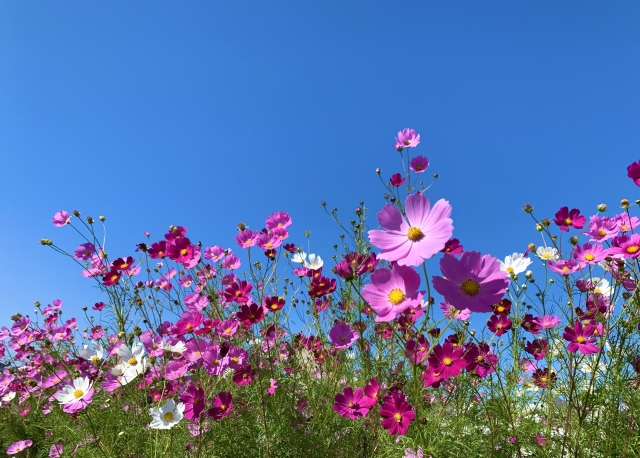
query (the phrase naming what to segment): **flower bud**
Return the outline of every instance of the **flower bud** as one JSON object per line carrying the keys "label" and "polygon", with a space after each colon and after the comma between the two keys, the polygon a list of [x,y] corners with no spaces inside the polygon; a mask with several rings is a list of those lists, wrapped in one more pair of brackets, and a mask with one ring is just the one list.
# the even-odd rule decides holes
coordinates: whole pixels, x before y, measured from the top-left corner
{"label": "flower bud", "polygon": [[529,204],[525,204],[523,208],[524,211],[529,214],[533,212],[533,207]]}
{"label": "flower bud", "polygon": [[532,278],[533,276],[533,272],[530,270],[529,270],[525,273],[525,277],[528,279]]}
{"label": "flower bud", "polygon": [[324,207],[326,207],[326,202],[325,201],[321,201],[321,205]]}
{"label": "flower bud", "polygon": [[105,217],[104,215],[100,215],[99,218],[100,221],[103,222],[107,219]]}
{"label": "flower bud", "polygon": [[535,252],[536,248],[535,244],[531,243],[529,245],[528,243],[527,249],[531,252]]}
{"label": "flower bud", "polygon": [[608,209],[607,208],[606,204],[599,204],[597,207],[598,212],[604,212]]}
{"label": "flower bud", "polygon": [[579,242],[579,240],[577,236],[571,236],[569,240],[572,245],[577,245]]}
{"label": "flower bud", "polygon": [[78,217],[80,216],[80,212],[77,210],[73,210],[73,212],[72,212],[74,216]]}
{"label": "flower bud", "polygon": [[381,174],[381,170],[380,168],[376,168],[375,173],[379,175]]}
{"label": "flower bud", "polygon": [[551,224],[550,220],[546,218],[542,220],[541,223],[544,227],[549,227]]}
{"label": "flower bud", "polygon": [[93,224],[94,220],[91,216],[87,216],[87,223],[89,224]]}
{"label": "flower bud", "polygon": [[434,179],[438,179],[439,178],[439,174],[435,173],[434,172],[433,177]]}
{"label": "flower bud", "polygon": [[630,206],[630,204],[628,200],[626,199],[622,199],[621,202],[621,206],[624,210],[628,210]]}
{"label": "flower bud", "polygon": [[538,232],[542,232],[544,228],[543,227],[541,224],[536,224],[536,229]]}
{"label": "flower bud", "polygon": [[34,303],[35,307],[38,307],[38,309],[41,305],[39,301],[35,301]]}

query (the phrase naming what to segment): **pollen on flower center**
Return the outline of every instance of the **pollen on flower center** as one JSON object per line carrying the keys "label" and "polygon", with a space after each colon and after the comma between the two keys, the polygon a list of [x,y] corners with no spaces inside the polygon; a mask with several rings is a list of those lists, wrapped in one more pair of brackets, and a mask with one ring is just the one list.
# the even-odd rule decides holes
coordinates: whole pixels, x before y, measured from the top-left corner
{"label": "pollen on flower center", "polygon": [[397,422],[401,422],[402,418],[402,415],[400,413],[396,413],[394,414],[394,418]]}
{"label": "pollen on flower center", "polygon": [[180,254],[183,256],[187,255],[188,251],[187,249],[183,248],[184,249],[180,250]]}
{"label": "pollen on flower center", "polygon": [[171,422],[173,420],[174,416],[172,412],[166,412],[163,416],[163,417],[166,422]]}
{"label": "pollen on flower center", "polygon": [[389,302],[393,305],[397,305],[404,301],[405,297],[404,293],[399,289],[396,288],[391,291],[388,296]]}
{"label": "pollen on flower center", "polygon": [[602,237],[606,236],[606,231],[602,229],[601,228],[598,232],[598,236]]}
{"label": "pollen on flower center", "polygon": [[138,364],[137,358],[133,357],[129,359],[128,362],[129,365],[134,366]]}
{"label": "pollen on flower center", "polygon": [[566,226],[570,226],[572,224],[572,220],[568,218],[566,219],[565,220],[565,224]]}
{"label": "pollen on flower center", "polygon": [[407,233],[407,237],[412,241],[414,242],[419,241],[424,237],[424,234],[420,228],[416,227],[410,227]]}
{"label": "pollen on flower center", "polygon": [[636,245],[632,245],[632,246],[627,247],[627,252],[630,253],[636,253],[640,248],[640,247]]}
{"label": "pollen on flower center", "polygon": [[355,404],[353,402],[349,402],[348,405],[350,408],[353,408]]}
{"label": "pollen on flower center", "polygon": [[478,293],[480,289],[480,285],[475,281],[471,279],[467,279],[461,284],[461,288],[464,293],[470,296],[474,296]]}
{"label": "pollen on flower center", "polygon": [[593,254],[589,253],[585,255],[585,259],[589,261],[593,261],[595,258],[595,256]]}
{"label": "pollen on flower center", "polygon": [[506,270],[509,274],[513,274],[514,272],[514,268],[512,267],[507,267]]}
{"label": "pollen on flower center", "polygon": [[576,339],[576,341],[580,343],[584,343],[586,339],[582,336],[577,336]]}
{"label": "pollen on flower center", "polygon": [[452,363],[453,362],[451,358],[449,358],[447,357],[443,359],[443,363],[447,366],[450,366]]}
{"label": "pollen on flower center", "polygon": [[82,390],[79,389],[74,391],[73,395],[75,399],[79,399],[83,397],[85,393],[83,390]]}

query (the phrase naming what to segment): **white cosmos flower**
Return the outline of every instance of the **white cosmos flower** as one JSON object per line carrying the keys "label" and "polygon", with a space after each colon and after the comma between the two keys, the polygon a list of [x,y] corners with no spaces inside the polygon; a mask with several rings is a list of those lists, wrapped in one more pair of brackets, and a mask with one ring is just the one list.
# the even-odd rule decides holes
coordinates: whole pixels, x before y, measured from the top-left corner
{"label": "white cosmos flower", "polygon": [[525,271],[529,265],[533,262],[530,258],[524,256],[524,254],[515,252],[511,255],[505,258],[504,262],[500,261],[500,270],[510,275],[517,275]]}
{"label": "white cosmos flower", "polygon": [[9,391],[9,392],[2,396],[1,400],[8,403],[16,397],[16,392],[12,391]]}
{"label": "white cosmos flower", "polygon": [[307,256],[305,252],[296,252],[292,257],[292,262],[297,263],[306,263],[306,256]]}
{"label": "white cosmos flower", "polygon": [[322,267],[323,263],[323,261],[320,256],[318,256],[314,254],[309,254],[309,260],[308,264],[305,260],[304,265],[305,267],[312,270],[316,270]]}
{"label": "white cosmos flower", "polygon": [[87,345],[84,345],[82,349],[78,352],[79,357],[83,358],[83,359],[91,361],[95,363],[103,359],[103,347],[98,343],[92,341],[91,348]]}
{"label": "white cosmos flower", "polygon": [[612,288],[611,288],[609,283],[607,279],[595,277],[591,279],[591,281],[595,288],[593,293],[600,293],[604,296],[610,296],[612,292]]}
{"label": "white cosmos flower", "polygon": [[151,408],[149,412],[153,418],[150,424],[150,428],[155,429],[170,429],[180,421],[183,417],[183,413],[185,409],[185,405],[181,402],[176,405],[173,399],[168,399],[166,403],[158,409],[159,408]]}
{"label": "white cosmos flower", "polygon": [[557,249],[550,247],[538,247],[536,251],[536,255],[544,262],[551,261],[558,261],[559,257]]}
{"label": "white cosmos flower", "polygon": [[55,399],[58,400],[60,404],[69,404],[84,399],[90,391],[92,384],[88,377],[80,377],[73,380],[73,385],[67,385],[64,387],[54,395]]}
{"label": "white cosmos flower", "polygon": [[172,345],[168,342],[163,341],[159,346],[165,350],[175,353],[182,353],[187,350],[185,343],[181,341],[179,341],[174,345]]}
{"label": "white cosmos flower", "polygon": [[146,358],[143,343],[137,342],[133,344],[131,350],[125,345],[120,346],[116,351],[122,360],[120,364],[116,365],[111,371],[112,375],[124,377],[123,378],[120,383],[127,384],[145,371],[146,365]]}

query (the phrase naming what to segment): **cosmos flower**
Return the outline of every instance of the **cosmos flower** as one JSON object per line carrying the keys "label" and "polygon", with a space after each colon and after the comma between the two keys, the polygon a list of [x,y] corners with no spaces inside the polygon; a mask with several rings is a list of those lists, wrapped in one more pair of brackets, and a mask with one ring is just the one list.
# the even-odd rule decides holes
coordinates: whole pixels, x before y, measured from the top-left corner
{"label": "cosmos flower", "polygon": [[362,293],[363,298],[368,302],[370,307],[379,315],[374,320],[380,322],[392,321],[399,314],[410,308],[418,307],[421,303],[424,291],[418,291],[420,281],[420,277],[413,268],[399,265],[394,265],[391,270],[384,268],[375,270],[371,277],[371,283],[364,286]]}
{"label": "cosmos flower", "polygon": [[169,398],[164,405],[159,408],[152,408],[149,410],[152,420],[149,427],[153,429],[170,429],[178,423],[183,418],[185,409],[185,405],[181,402],[176,405],[173,399]]}
{"label": "cosmos flower", "polygon": [[504,261],[500,261],[500,270],[506,273],[510,276],[519,274],[526,271],[528,267],[533,261],[529,257],[525,257],[524,254],[515,252],[511,255],[506,257]]}

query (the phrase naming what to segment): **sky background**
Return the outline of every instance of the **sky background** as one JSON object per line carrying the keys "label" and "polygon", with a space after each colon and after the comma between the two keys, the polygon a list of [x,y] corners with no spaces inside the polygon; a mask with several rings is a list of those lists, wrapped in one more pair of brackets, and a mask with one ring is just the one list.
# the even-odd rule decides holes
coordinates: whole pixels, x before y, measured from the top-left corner
{"label": "sky background", "polygon": [[107,215],[107,247],[111,257],[132,255],[145,230],[157,241],[171,224],[187,226],[192,240],[239,250],[233,239],[238,221],[260,230],[267,215],[280,209],[292,214],[291,241],[303,243],[305,230],[311,231],[311,250],[330,260],[339,229],[319,205],[322,199],[350,220],[353,209],[364,199],[373,217],[382,205],[384,191],[374,171],[379,166],[385,179],[401,170],[398,153],[392,147],[396,133],[407,126],[416,129],[423,138],[415,153],[427,156],[440,179],[427,195],[433,200],[443,197],[452,203],[455,234],[466,248],[501,257],[541,241],[522,205],[531,202],[538,217],[551,216],[564,204],[592,215],[599,202],[617,210],[620,198],[638,199],[638,190],[626,176],[626,166],[639,158],[639,5],[637,1],[525,2],[502,1],[410,2],[367,1],[175,2],[142,0],[134,2],[0,2],[0,153],[3,160],[0,187],[0,326],[15,312],[30,313],[35,299],[46,304],[59,297],[71,314],[104,298],[73,262],[38,244],[45,237],[71,251],[82,241],[70,228],[55,229],[50,221],[55,211],[79,209],[83,215]]}

